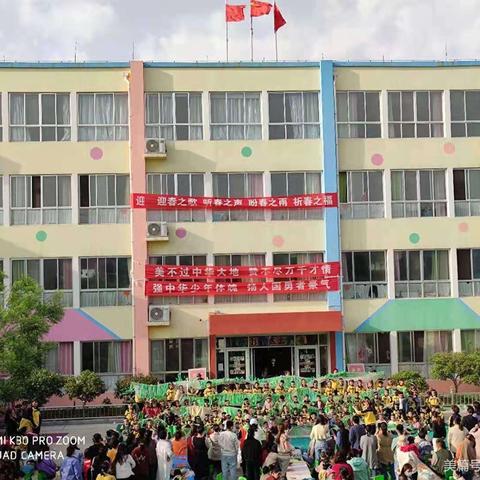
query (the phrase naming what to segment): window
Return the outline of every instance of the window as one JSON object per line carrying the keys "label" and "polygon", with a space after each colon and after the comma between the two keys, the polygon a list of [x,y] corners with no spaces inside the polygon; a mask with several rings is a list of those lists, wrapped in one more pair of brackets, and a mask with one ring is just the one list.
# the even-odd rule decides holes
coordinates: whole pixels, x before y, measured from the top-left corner
{"label": "window", "polygon": [[395,273],[395,298],[441,297],[450,297],[449,265],[448,250],[412,250],[408,251],[394,251]]}
{"label": "window", "polygon": [[480,330],[479,329],[475,330],[461,330],[461,348],[463,352],[471,353],[480,350]]}
{"label": "window", "polygon": [[202,125],[202,100],[201,93],[162,93],[146,93],[146,138],[163,138],[167,140],[202,140],[203,136]]}
{"label": "window", "polygon": [[62,302],[65,307],[71,307],[73,303],[72,280],[72,261],[69,257],[59,259],[16,259],[11,261],[12,270],[11,275],[11,280],[12,284],[16,281],[26,276],[33,278],[44,290],[44,299],[49,299],[59,291],[62,295]]}
{"label": "window", "polygon": [[343,294],[345,299],[387,298],[387,292],[386,260],[384,251],[366,251],[362,252],[342,252],[342,259],[343,285]]}
{"label": "window", "polygon": [[61,342],[53,345],[51,349],[46,354],[44,362],[44,368],[52,372],[64,375],[73,375],[73,342]]}
{"label": "window", "polygon": [[[318,193],[322,193],[321,182],[321,172],[276,172],[271,174],[271,186],[272,196],[301,195]],[[271,211],[271,216],[272,220],[293,220],[316,219],[323,219],[323,209],[318,208],[314,209],[297,209],[275,210]]]}
{"label": "window", "polygon": [[443,128],[442,95],[442,91],[400,91],[398,92],[388,92],[388,111],[389,133],[389,138],[408,138],[443,137],[444,133]]}
{"label": "window", "polygon": [[320,138],[319,96],[317,92],[269,92],[269,139],[299,139]]}
{"label": "window", "polygon": [[396,171],[392,171],[391,177],[392,199],[392,218],[409,217],[438,217],[447,215],[445,170],[400,170]]}
{"label": "window", "polygon": [[[163,174],[151,173],[147,175],[147,193],[159,194],[180,195],[203,197],[205,194],[204,177],[204,173],[173,173]],[[162,210],[147,210],[147,217],[149,221],[186,222],[205,222],[205,210],[191,209],[193,210],[178,210],[174,211]]]}
{"label": "window", "polygon": [[109,175],[80,175],[79,179],[80,201],[80,207],[79,218],[80,224],[102,224],[119,223],[117,224],[129,223],[130,219],[130,194],[129,175],[119,175],[111,174]]}
{"label": "window", "polygon": [[383,187],[383,171],[349,171],[339,173],[339,191],[341,207],[340,211],[342,219],[384,218]]}
{"label": "window", "polygon": [[128,140],[128,93],[82,93],[78,95],[78,137],[79,141],[99,141]]}
{"label": "window", "polygon": [[208,368],[208,338],[184,338],[180,339],[151,340],[151,372],[161,377],[165,381],[176,381],[180,373],[186,376],[188,369],[197,368]]}
{"label": "window", "polygon": [[[213,197],[232,198],[263,197],[263,173],[212,173],[213,183]],[[217,210],[213,210],[213,222],[224,221],[265,220],[264,210],[251,210],[227,210],[223,211]]]}
{"label": "window", "polygon": [[51,224],[62,224],[71,223],[71,176],[63,175],[33,176],[25,175],[20,176],[14,175],[11,178],[11,225]]}
{"label": "window", "polygon": [[480,296],[480,249],[457,249],[457,263],[459,287],[459,294],[461,297],[470,296]]}
{"label": "window", "polygon": [[390,364],[391,360],[390,353],[390,336],[388,332],[386,333],[345,333],[345,340],[347,363],[360,363],[368,365],[386,364]]}
{"label": "window", "polygon": [[480,169],[453,169],[454,189],[455,211],[455,216],[480,216]]}
{"label": "window", "polygon": [[[223,255],[214,255],[214,266],[251,266],[260,267],[265,266],[265,254],[227,254]],[[267,299],[266,295],[234,295],[230,296],[215,296],[215,304],[228,303],[250,303],[265,302]],[[257,278],[236,278],[234,279],[225,280],[226,283],[255,283],[263,282],[264,280]]]}
{"label": "window", "polygon": [[[149,262],[150,264],[161,265],[196,266],[202,266],[207,265],[207,255],[163,255],[161,256],[154,256],[150,257]],[[176,296],[170,297],[152,297],[150,300],[152,304],[168,305],[169,304],[192,304],[207,303],[209,297],[205,296],[192,296],[190,297]],[[191,280],[182,279],[182,282],[187,282]],[[205,281],[203,278],[201,281]]]}
{"label": "window", "polygon": [[82,370],[89,370],[101,374],[117,374],[132,373],[132,341],[107,341],[105,342],[83,342],[81,345],[81,366]]}
{"label": "window", "polygon": [[70,93],[10,93],[10,141],[15,142],[46,141],[69,141],[71,138],[70,115]]}
{"label": "window", "polygon": [[452,137],[473,137],[480,136],[480,91],[451,90],[450,93],[451,119],[451,133]]}
{"label": "window", "polygon": [[85,307],[111,306],[122,305],[131,305],[131,288],[130,277],[131,261],[129,257],[89,257],[85,258],[80,258],[81,278],[80,306]]}
{"label": "window", "polygon": [[379,92],[357,91],[339,91],[336,95],[337,119],[337,128],[339,138],[379,138],[381,134],[380,113]]}
{"label": "window", "polygon": [[398,332],[398,344],[399,366],[399,370],[411,370],[418,371],[428,378],[429,376],[429,362],[431,358],[435,353],[452,351],[452,331],[414,331],[412,332]]}
{"label": "window", "polygon": [[[273,266],[282,265],[298,265],[312,263],[319,263],[323,262],[323,253],[309,252],[296,253],[290,252],[292,253],[273,253]],[[274,301],[309,301],[318,300],[322,301],[326,299],[326,294],[322,292],[312,292],[314,293],[295,294],[274,294]],[[293,278],[289,278],[275,279],[276,280],[289,281],[304,280],[300,278]]]}
{"label": "window", "polygon": [[218,92],[210,94],[211,110],[211,140],[252,140],[261,139],[262,135],[260,97],[260,93],[246,92]]}

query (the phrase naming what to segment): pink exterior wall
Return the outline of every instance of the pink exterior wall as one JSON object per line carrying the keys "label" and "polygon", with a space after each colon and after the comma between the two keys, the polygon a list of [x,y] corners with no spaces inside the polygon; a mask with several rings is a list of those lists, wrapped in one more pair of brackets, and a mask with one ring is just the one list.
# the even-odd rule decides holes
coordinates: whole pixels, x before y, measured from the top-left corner
{"label": "pink exterior wall", "polygon": [[[134,341],[133,364],[134,374],[147,374],[149,370],[149,355],[150,349],[147,320],[148,316],[148,301],[144,293],[144,267],[147,261],[146,222],[146,209],[132,209],[132,268],[133,310],[133,337]],[[143,61],[132,61],[129,84],[130,112],[130,172],[131,192],[146,192],[146,170],[144,154],[144,94]]]}

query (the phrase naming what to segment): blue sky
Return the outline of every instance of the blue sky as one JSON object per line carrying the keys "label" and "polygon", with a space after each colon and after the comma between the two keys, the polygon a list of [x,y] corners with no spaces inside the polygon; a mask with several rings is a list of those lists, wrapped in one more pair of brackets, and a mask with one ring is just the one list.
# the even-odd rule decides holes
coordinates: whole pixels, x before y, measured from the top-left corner
{"label": "blue sky", "polygon": [[[78,60],[129,60],[132,55],[132,43],[135,42],[136,57],[146,60],[169,61],[212,61],[225,60],[224,0],[0,0],[0,60],[73,60],[75,41]],[[474,0],[277,0],[288,24],[279,31],[280,60],[317,60],[323,57],[344,60],[444,59],[446,43],[449,59],[467,59],[480,58],[480,1]],[[274,59],[274,45],[271,16],[255,19],[255,60]],[[235,60],[250,60],[249,21],[230,25],[230,59]],[[229,0],[230,3],[248,3],[248,0]]]}

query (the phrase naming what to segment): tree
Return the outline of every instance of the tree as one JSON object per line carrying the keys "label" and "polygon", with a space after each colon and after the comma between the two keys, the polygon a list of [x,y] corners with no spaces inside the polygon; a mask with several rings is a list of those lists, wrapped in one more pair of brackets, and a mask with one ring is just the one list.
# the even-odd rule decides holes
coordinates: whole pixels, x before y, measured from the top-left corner
{"label": "tree", "polygon": [[83,370],[79,376],[74,377],[70,377],[66,380],[64,389],[70,399],[77,399],[81,401],[84,406],[106,391],[105,385],[100,376],[93,372],[88,370]]}
{"label": "tree", "polygon": [[480,355],[478,352],[474,353],[458,352],[446,352],[433,355],[432,360],[432,377],[441,380],[450,380],[453,384],[455,392],[457,394],[459,386],[463,383],[479,383],[480,379],[480,365],[479,367]]}
{"label": "tree", "polygon": [[406,387],[414,387],[420,392],[424,392],[428,390],[428,384],[423,376],[418,372],[414,371],[404,370],[392,375],[392,379],[395,381],[404,380]]}
{"label": "tree", "polygon": [[150,375],[138,375],[134,376],[126,376],[118,379],[115,386],[115,393],[114,391],[115,398],[121,399],[125,401],[133,401],[134,395],[131,385],[133,383],[139,383],[144,384],[155,385],[158,383],[158,379],[154,376]]}
{"label": "tree", "polygon": [[13,380],[27,379],[34,371],[43,367],[45,355],[51,348],[51,344],[42,340],[52,326],[60,321],[63,316],[63,309],[59,295],[44,301],[42,288],[31,277],[24,277],[14,282],[7,300],[7,306],[0,311],[0,371],[7,375]]}
{"label": "tree", "polygon": [[[7,402],[20,399],[29,400],[37,399],[41,403],[45,403],[52,394],[61,394],[61,387],[64,381],[59,375],[51,374],[43,369],[45,355],[52,348],[51,344],[42,340],[52,326],[59,322],[63,316],[63,310],[60,294],[54,295],[51,299],[44,301],[42,288],[31,277],[24,277],[14,283],[9,293],[5,307],[0,307],[0,371],[7,377],[0,382],[0,400]],[[0,286],[2,282],[3,275],[0,275]]]}

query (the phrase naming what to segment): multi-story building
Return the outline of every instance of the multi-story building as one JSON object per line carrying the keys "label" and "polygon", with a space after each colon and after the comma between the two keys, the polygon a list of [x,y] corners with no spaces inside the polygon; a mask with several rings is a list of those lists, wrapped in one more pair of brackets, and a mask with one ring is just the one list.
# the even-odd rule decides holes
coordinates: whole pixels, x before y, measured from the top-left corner
{"label": "multi-story building", "polygon": [[[47,360],[48,367],[69,375],[88,368],[102,374],[109,384],[123,374],[149,372],[170,380],[192,368],[205,367],[212,376],[261,376],[290,372],[311,377],[354,363],[389,372],[414,368],[429,374],[428,357],[436,351],[480,349],[480,139],[480,63],[343,63],[328,61],[314,63],[170,64],[133,62],[129,63],[69,64],[0,64],[0,189],[0,256],[7,286],[25,273],[38,280],[47,296],[60,289],[66,309],[63,321],[53,328],[46,339],[58,344]],[[310,264],[341,261],[341,286],[339,291],[249,295],[145,296],[145,265],[251,267]],[[339,207],[316,209],[206,209],[156,210],[130,207],[131,193],[233,198],[319,194],[338,194]],[[166,140],[166,151],[148,152],[148,139]]]}

